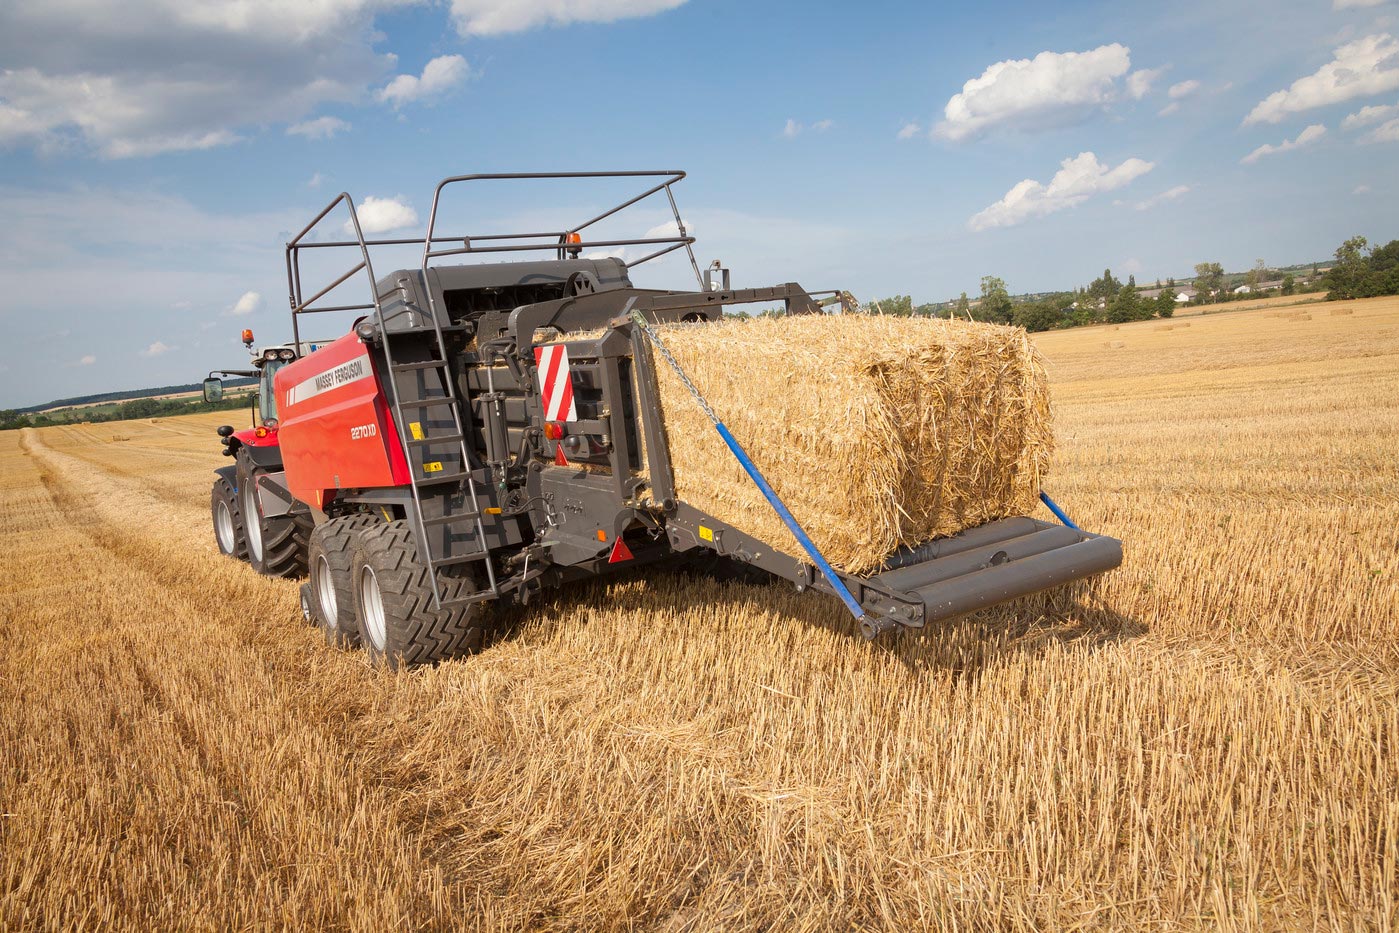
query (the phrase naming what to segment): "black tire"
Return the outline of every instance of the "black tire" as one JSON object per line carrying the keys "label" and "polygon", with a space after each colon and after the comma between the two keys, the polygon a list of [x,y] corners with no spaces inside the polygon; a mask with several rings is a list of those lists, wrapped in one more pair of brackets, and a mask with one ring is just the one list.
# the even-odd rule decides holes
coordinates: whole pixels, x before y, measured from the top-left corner
{"label": "black tire", "polygon": [[221,553],[238,560],[247,560],[246,534],[238,495],[233,484],[223,476],[219,476],[214,482],[211,493],[211,517],[215,535],[215,541]]}
{"label": "black tire", "polygon": [[247,557],[254,570],[263,575],[288,578],[303,576],[306,572],[308,540],[311,528],[309,521],[290,516],[261,517],[258,509],[256,486],[257,472],[245,473],[240,470],[238,496],[244,521]]}
{"label": "black tire", "polygon": [[[450,657],[473,653],[481,648],[485,639],[484,608],[480,602],[434,610],[428,570],[419,559],[415,538],[407,522],[399,520],[357,530],[355,535],[351,571],[356,619],[363,646],[375,662],[394,669],[435,663]],[[444,600],[459,598],[474,594],[480,588],[465,564],[443,568],[438,574]],[[378,607],[372,606],[372,594],[377,595]]]}
{"label": "black tire", "polygon": [[310,536],[308,548],[308,562],[310,601],[313,622],[320,627],[329,646],[351,649],[361,642],[356,616],[351,575],[352,550],[357,530],[382,523],[376,516],[361,513],[332,519],[315,527]]}

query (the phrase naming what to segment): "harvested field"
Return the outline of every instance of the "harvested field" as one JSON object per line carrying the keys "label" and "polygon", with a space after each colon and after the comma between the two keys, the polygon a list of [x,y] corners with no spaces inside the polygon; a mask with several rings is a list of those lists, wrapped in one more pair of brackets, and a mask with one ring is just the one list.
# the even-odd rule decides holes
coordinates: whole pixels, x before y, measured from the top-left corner
{"label": "harvested field", "polygon": [[790,591],[659,575],[564,592],[506,616],[512,631],[484,654],[413,674],[375,673],[359,654],[330,651],[299,619],[293,582],[266,580],[215,553],[205,511],[220,415],[0,434],[0,758],[0,928],[150,929],[154,928],[783,929],[1394,929],[1399,915],[1399,299],[1373,299],[1304,322],[1246,313],[1195,318],[1189,331],[1122,324],[1110,352],[1096,327],[1039,336],[1054,393],[1058,446],[1046,486],[1084,525],[1125,539],[1127,564],[1092,583],[993,610],[925,635],[867,644],[854,638],[839,603]]}

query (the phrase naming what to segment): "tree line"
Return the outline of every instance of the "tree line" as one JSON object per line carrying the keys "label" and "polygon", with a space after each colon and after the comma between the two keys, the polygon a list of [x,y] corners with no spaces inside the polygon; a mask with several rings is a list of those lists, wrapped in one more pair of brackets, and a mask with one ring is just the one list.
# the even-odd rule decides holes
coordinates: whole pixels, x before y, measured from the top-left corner
{"label": "tree line", "polygon": [[167,399],[141,398],[124,402],[112,409],[92,411],[74,410],[61,413],[26,412],[15,410],[0,410],[0,430],[7,430],[84,422],[95,423],[161,417],[248,408],[251,404],[252,394],[225,396],[220,402],[206,403],[201,398],[189,399]]}

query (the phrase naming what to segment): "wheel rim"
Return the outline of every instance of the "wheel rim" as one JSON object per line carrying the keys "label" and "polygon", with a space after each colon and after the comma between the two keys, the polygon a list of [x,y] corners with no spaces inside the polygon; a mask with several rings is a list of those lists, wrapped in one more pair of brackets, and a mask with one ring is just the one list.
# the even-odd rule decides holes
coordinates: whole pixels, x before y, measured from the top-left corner
{"label": "wheel rim", "polygon": [[243,486],[240,493],[243,503],[243,510],[245,517],[245,525],[248,548],[250,555],[254,560],[260,561],[263,556],[263,542],[259,516],[253,487],[249,484],[253,482],[250,477],[248,483]]}
{"label": "wheel rim", "polygon": [[338,630],[338,607],[330,570],[326,556],[321,554],[316,561],[315,570],[315,588],[323,619],[328,628],[332,630]]}
{"label": "wheel rim", "polygon": [[221,499],[217,504],[215,512],[215,531],[221,550],[226,554],[233,554],[236,547],[235,536],[231,511],[227,502]]}
{"label": "wheel rim", "polygon": [[386,644],[386,623],[382,599],[377,578],[372,568],[365,566],[360,581],[361,602],[363,610],[365,629],[372,646],[376,651],[383,652]]}

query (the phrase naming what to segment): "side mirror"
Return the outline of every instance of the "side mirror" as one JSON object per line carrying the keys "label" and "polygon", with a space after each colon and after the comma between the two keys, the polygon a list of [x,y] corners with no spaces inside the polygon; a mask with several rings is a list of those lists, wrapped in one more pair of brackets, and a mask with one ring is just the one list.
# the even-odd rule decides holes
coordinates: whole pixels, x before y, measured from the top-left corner
{"label": "side mirror", "polygon": [[224,394],[224,389],[222,381],[215,377],[208,377],[203,382],[203,400],[210,403],[221,401]]}

